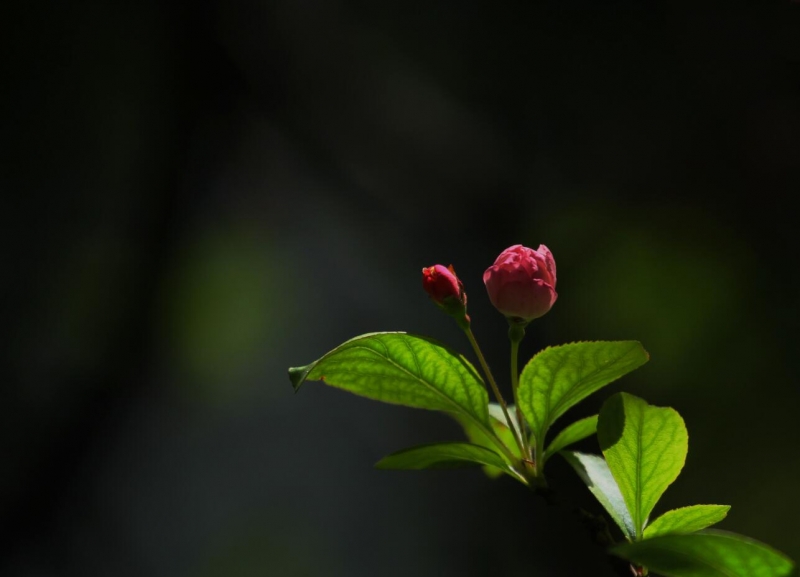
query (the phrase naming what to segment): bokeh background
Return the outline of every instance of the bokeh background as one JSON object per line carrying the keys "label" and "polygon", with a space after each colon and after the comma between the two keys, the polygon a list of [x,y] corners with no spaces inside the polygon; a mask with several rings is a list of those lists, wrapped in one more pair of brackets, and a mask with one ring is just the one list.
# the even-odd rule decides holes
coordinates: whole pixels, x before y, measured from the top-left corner
{"label": "bokeh background", "polygon": [[[453,263],[466,284],[476,331],[500,379],[508,378],[504,321],[488,304],[480,276],[501,250],[512,244],[549,245],[558,261],[560,299],[552,311],[531,327],[522,352],[526,358],[545,345],[585,339],[640,339],[653,361],[569,413],[575,418],[594,413],[611,392],[625,390],[680,410],[690,430],[690,454],[683,473],[656,510],[697,503],[727,503],[734,507],[721,527],[762,539],[800,560],[800,430],[798,219],[792,203],[800,188],[800,4],[788,2],[653,5],[633,2],[507,3],[229,0],[180,3],[148,1],[132,3],[16,3],[0,20],[4,80],[0,167],[4,348],[0,449],[0,574],[17,577],[108,576],[275,577],[614,575],[576,519],[550,508],[510,480],[489,481],[477,470],[423,473],[374,471],[372,464],[385,454],[416,443],[461,438],[455,423],[437,414],[378,404],[312,383],[293,395],[285,369],[307,363],[349,337],[379,329],[427,333],[467,352],[459,330],[429,303],[420,286],[421,266]],[[593,509],[592,498],[561,463],[553,463],[553,483]]]}

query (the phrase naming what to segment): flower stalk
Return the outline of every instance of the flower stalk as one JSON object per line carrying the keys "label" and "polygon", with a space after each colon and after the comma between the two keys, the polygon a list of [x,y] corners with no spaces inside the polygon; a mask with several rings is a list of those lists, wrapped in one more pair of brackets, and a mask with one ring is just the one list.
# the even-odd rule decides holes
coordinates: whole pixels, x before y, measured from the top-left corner
{"label": "flower stalk", "polygon": [[477,357],[491,388],[501,407],[508,426],[511,431],[524,459],[526,454],[523,442],[524,432],[518,432],[511,418],[506,401],[502,395],[477,341],[470,326],[466,326],[466,328],[462,327]]}
{"label": "flower stalk", "polygon": [[520,323],[513,320],[509,319],[509,331],[508,335],[511,343],[511,353],[510,364],[512,389],[516,412],[517,420],[522,433],[523,453],[528,459],[532,459],[529,440],[525,432],[527,428],[525,419],[522,412],[518,395],[519,377],[518,360],[519,346],[525,335],[525,327],[528,323]]}

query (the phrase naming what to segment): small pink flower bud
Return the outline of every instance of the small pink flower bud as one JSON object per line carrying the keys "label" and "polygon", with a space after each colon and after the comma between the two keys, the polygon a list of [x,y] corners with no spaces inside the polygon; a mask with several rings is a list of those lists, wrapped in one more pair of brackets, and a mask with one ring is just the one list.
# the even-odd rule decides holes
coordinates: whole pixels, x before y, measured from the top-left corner
{"label": "small pink flower bud", "polygon": [[542,316],[548,312],[557,299],[556,286],[556,266],[551,251],[544,245],[540,245],[537,251],[517,244],[505,250],[499,255],[494,264],[485,271],[483,277],[491,302],[505,316],[525,323]]}
{"label": "small pink flower bud", "polygon": [[461,302],[463,291],[460,280],[457,278],[451,264],[449,268],[439,264],[422,269],[423,275],[423,287],[433,301],[438,305],[442,305],[445,299],[452,297]]}
{"label": "small pink flower bud", "polygon": [[447,314],[453,317],[462,328],[468,327],[470,322],[466,312],[467,297],[462,284],[456,275],[452,265],[447,267],[439,264],[422,269],[423,275],[423,287],[435,304]]}

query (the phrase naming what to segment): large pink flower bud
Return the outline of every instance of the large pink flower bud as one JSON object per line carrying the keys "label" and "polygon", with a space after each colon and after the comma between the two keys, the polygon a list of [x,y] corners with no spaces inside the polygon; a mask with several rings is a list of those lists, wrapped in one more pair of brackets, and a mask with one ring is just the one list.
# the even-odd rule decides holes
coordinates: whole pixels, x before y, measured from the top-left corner
{"label": "large pink flower bud", "polygon": [[556,286],[556,266],[551,251],[544,245],[540,245],[537,251],[517,244],[505,250],[499,255],[494,264],[485,271],[483,278],[492,304],[505,316],[525,323],[542,316],[548,312],[557,299]]}

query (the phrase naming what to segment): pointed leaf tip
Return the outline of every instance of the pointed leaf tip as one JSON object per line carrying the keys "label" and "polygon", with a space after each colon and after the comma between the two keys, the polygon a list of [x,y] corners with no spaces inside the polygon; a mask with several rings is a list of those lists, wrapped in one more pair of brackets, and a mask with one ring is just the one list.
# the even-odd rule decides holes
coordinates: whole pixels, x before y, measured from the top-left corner
{"label": "pointed leaf tip", "polygon": [[313,366],[313,364],[300,367],[290,367],[288,370],[288,375],[294,389],[296,391],[298,390],[305,380],[308,374]]}

